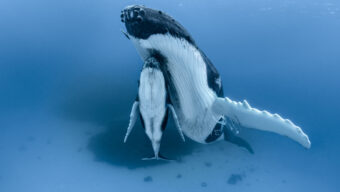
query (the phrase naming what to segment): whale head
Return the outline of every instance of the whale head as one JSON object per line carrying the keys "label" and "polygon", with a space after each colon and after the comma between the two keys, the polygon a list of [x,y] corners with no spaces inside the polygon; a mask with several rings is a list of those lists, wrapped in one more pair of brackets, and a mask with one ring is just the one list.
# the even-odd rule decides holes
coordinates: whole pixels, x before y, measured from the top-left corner
{"label": "whale head", "polygon": [[139,5],[132,5],[127,7],[121,11],[121,20],[125,25],[128,35],[133,37],[137,39],[147,39],[151,36],[155,34],[169,34],[174,37],[186,39],[190,44],[195,44],[189,33],[185,30],[183,26],[174,19],[165,13],[161,11],[149,8]]}

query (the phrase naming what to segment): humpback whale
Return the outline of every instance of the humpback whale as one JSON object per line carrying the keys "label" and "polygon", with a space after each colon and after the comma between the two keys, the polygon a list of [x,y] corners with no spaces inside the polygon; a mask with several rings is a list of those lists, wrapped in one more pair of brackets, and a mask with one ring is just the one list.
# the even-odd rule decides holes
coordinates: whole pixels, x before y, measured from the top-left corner
{"label": "humpback whale", "polygon": [[135,124],[138,114],[140,114],[140,118],[144,129],[146,134],[151,142],[154,153],[154,157],[143,158],[143,160],[161,159],[166,160],[170,160],[159,153],[160,148],[162,136],[166,126],[168,118],[168,108],[172,113],[172,115],[181,137],[185,142],[185,139],[178,121],[177,116],[173,107],[169,101],[167,101],[167,97],[168,97],[166,89],[165,80],[158,61],[155,58],[151,57],[146,60],[141,73],[139,83],[138,94],[136,100],[133,105],[130,116],[130,121],[124,141],[125,143],[128,137],[132,130]]}
{"label": "humpback whale", "polygon": [[283,118],[279,114],[257,109],[253,107],[245,100],[241,102],[232,100],[225,96],[220,75],[212,63],[199,47],[191,36],[183,26],[173,18],[162,11],[153,9],[138,5],[131,5],[122,10],[121,15],[121,21],[125,24],[126,30],[124,33],[132,42],[143,61],[151,57],[155,58],[160,64],[160,68],[164,75],[166,86],[171,102],[178,117],[179,123],[183,131],[184,135],[197,142],[205,144],[220,140],[226,140],[246,148],[252,153],[252,150],[249,144],[241,138],[237,136],[233,128],[237,126],[272,132],[285,136],[299,143],[306,148],[310,148],[311,143],[307,135],[303,132],[301,128],[288,119]]}

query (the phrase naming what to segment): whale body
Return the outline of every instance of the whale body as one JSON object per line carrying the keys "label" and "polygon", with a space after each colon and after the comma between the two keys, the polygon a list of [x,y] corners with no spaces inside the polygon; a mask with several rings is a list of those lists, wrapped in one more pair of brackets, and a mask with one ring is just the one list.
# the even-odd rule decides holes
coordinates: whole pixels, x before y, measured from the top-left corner
{"label": "whale body", "polygon": [[155,58],[151,57],[146,60],[142,69],[138,86],[138,94],[136,100],[133,105],[130,116],[130,121],[124,141],[125,143],[128,137],[132,130],[139,114],[144,130],[151,143],[154,152],[154,156],[145,158],[142,160],[158,160],[160,159],[165,160],[169,160],[169,159],[160,154],[160,149],[163,132],[165,130],[168,118],[168,114],[169,108],[172,113],[173,118],[178,129],[179,133],[183,140],[185,140],[178,121],[177,116],[173,107],[167,100],[168,94],[167,95],[165,80],[158,61]]}
{"label": "whale body", "polygon": [[230,134],[234,134],[231,130],[233,124],[238,124],[244,127],[273,132],[289,137],[299,143],[306,148],[309,148],[311,144],[307,135],[303,132],[301,128],[290,121],[277,114],[273,114],[267,111],[262,111],[250,106],[247,101],[239,102],[233,101],[224,95],[221,78],[218,72],[212,63],[204,53],[198,47],[193,39],[183,26],[170,16],[161,11],[137,5],[127,7],[122,11],[121,18],[125,25],[127,31],[125,34],[133,43],[142,59],[144,60],[150,57],[156,58],[160,63],[160,67],[163,72],[166,82],[171,101],[177,114],[179,123],[185,135],[195,141],[201,143],[208,143],[219,140],[229,138]]}

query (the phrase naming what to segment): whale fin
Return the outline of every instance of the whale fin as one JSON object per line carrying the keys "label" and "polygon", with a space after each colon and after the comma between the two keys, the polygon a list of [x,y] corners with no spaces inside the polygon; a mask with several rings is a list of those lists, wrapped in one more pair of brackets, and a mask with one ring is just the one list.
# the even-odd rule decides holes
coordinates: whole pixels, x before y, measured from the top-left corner
{"label": "whale fin", "polygon": [[240,134],[239,133],[238,126],[239,128],[240,124],[239,122],[229,118],[230,117],[226,117],[222,120],[226,122],[224,122],[224,126],[223,130],[224,134],[224,140],[231,143],[243,148],[247,150],[249,153],[254,154],[254,152],[251,146],[247,141],[242,138],[236,135]]}
{"label": "whale fin", "polygon": [[179,123],[177,115],[172,105],[170,104],[168,104],[169,109],[171,110],[172,114],[174,120],[179,133],[183,141],[184,142],[185,142],[185,138],[183,132]]}
{"label": "whale fin", "polygon": [[286,136],[299,143],[306,148],[310,148],[311,143],[307,135],[303,132],[301,128],[293,123],[288,119],[283,119],[280,115],[276,114],[269,113],[268,111],[261,111],[257,109],[250,106],[246,100],[240,102],[232,101],[227,97],[225,98],[217,98],[213,104],[213,108],[214,112],[228,116],[228,117],[237,121],[243,126],[249,128],[259,129],[260,130],[273,132],[282,135]]}
{"label": "whale fin", "polygon": [[131,111],[130,116],[129,126],[128,126],[126,134],[124,139],[124,143],[126,143],[127,139],[133,128],[137,119],[138,115],[138,110],[139,102],[137,101],[136,100],[133,104]]}
{"label": "whale fin", "polygon": [[121,29],[121,31],[124,35],[126,38],[130,40],[130,37],[128,33]]}

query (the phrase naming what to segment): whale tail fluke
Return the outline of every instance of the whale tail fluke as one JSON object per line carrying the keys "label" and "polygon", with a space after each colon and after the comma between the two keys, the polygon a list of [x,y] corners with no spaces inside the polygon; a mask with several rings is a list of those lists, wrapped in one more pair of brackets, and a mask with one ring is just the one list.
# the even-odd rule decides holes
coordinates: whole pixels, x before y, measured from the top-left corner
{"label": "whale tail fluke", "polygon": [[252,128],[260,130],[273,132],[282,135],[286,136],[299,143],[306,148],[310,148],[311,143],[307,135],[303,132],[301,128],[293,123],[288,119],[283,119],[280,115],[276,114],[269,113],[268,111],[261,111],[257,109],[250,106],[246,100],[240,102],[232,101],[227,97],[225,98],[217,98],[213,105],[213,109],[216,113],[225,115],[229,118],[238,122],[243,126],[248,128]]}
{"label": "whale tail fluke", "polygon": [[172,159],[170,159],[160,154],[155,156],[150,157],[142,158],[142,160],[156,160],[171,161],[175,161]]}

